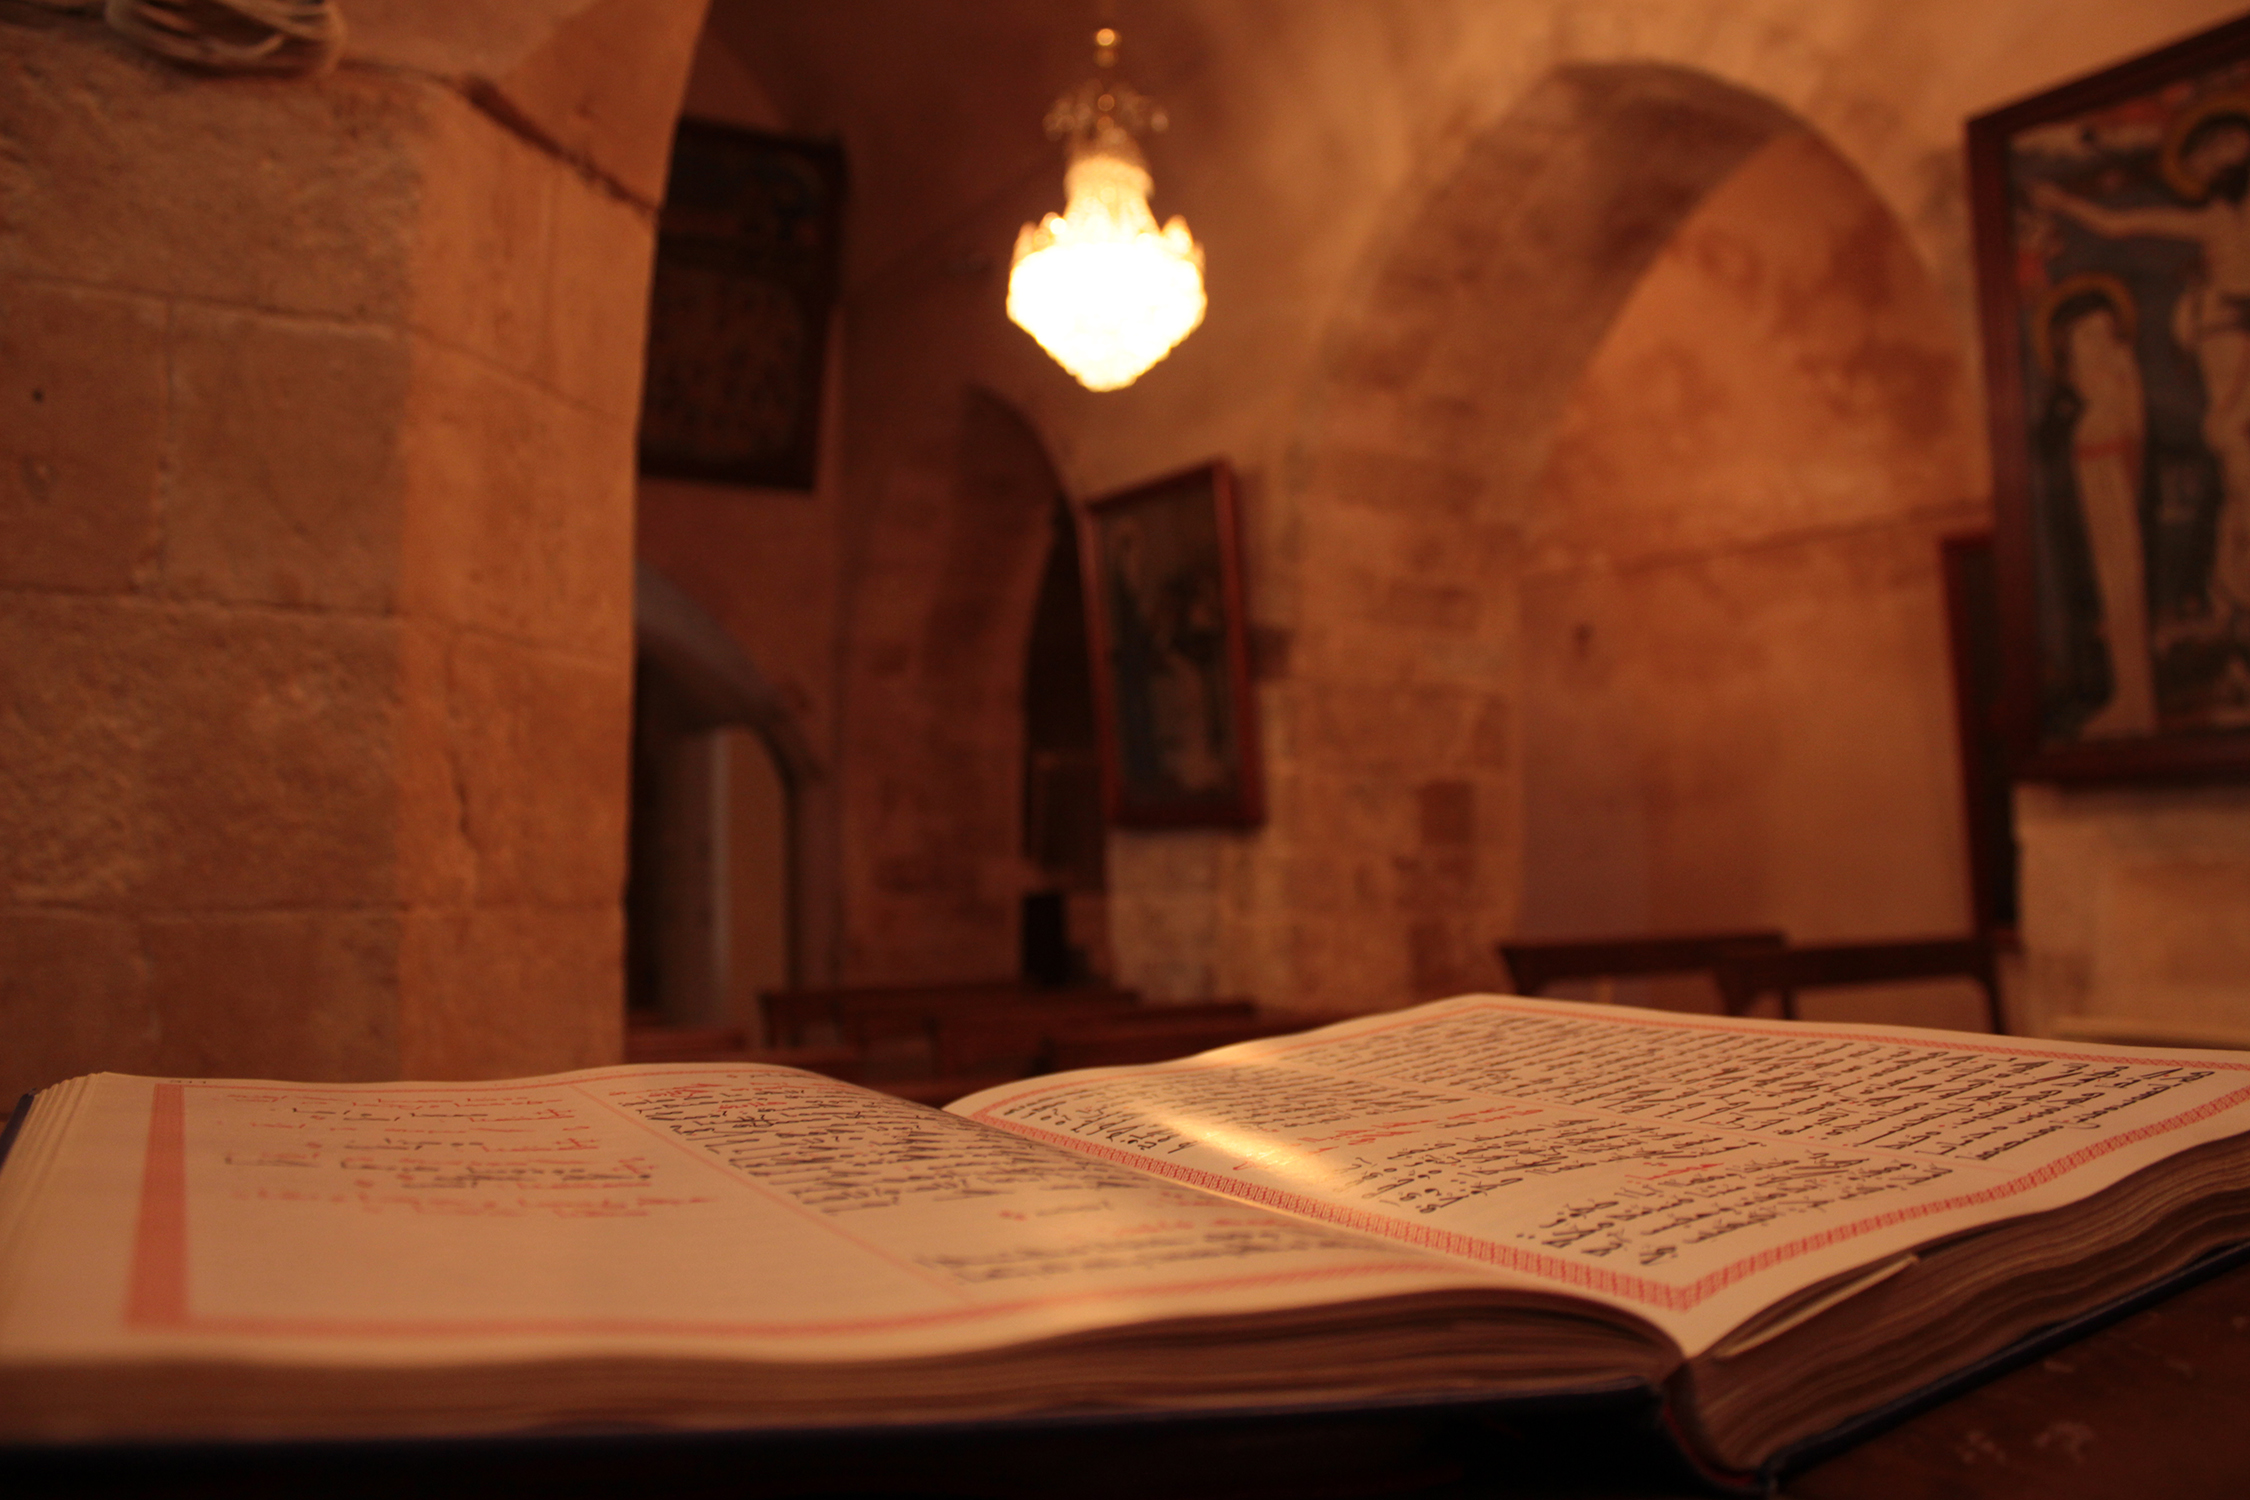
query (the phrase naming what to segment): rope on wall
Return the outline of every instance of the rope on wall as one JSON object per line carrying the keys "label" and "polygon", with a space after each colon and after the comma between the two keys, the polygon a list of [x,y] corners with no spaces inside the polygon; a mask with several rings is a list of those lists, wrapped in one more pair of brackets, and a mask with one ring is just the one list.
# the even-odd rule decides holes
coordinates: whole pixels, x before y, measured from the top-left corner
{"label": "rope on wall", "polygon": [[342,51],[347,28],[331,0],[27,0],[35,8],[66,14],[102,14],[109,27],[144,49],[180,64],[217,71],[303,74],[323,71],[333,65]]}
{"label": "rope on wall", "polygon": [[345,27],[340,13],[326,0],[107,0],[104,16],[111,28],[148,50],[177,62],[216,70],[297,73],[321,72],[334,64],[344,45]]}

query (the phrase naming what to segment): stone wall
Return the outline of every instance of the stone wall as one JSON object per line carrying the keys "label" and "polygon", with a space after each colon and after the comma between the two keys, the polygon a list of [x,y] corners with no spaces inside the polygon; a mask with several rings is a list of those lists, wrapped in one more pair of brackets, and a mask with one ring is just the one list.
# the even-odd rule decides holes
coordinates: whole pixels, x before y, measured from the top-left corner
{"label": "stone wall", "polygon": [[[1986,527],[1983,433],[1971,367],[1955,343],[1946,310],[1889,211],[1829,148],[1799,132],[1773,139],[1717,187],[1683,223],[1623,306],[1565,410],[1527,516],[1522,582],[1524,885],[1519,930],[1529,935],[1775,926],[1804,942],[1963,932],[1972,924],[1939,555],[1943,535]],[[1864,1019],[1979,1026],[1978,996],[1851,996],[1850,1013]],[[1808,996],[1805,1014],[1835,1001]]]}
{"label": "stone wall", "polygon": [[[1434,3],[1413,6],[1153,7],[1136,23],[1137,78],[1168,95],[1174,130],[1151,146],[1158,214],[1184,213],[1209,251],[1212,309],[1205,327],[1127,392],[1083,393],[997,315],[1015,225],[1059,204],[1059,175],[1026,124],[1020,153],[968,195],[958,165],[884,177],[885,193],[920,210],[887,218],[882,250],[857,268],[846,329],[852,439],[843,500],[856,528],[929,486],[926,437],[976,384],[1023,412],[1077,499],[1224,454],[1242,475],[1274,817],[1264,830],[1113,835],[1110,884],[1121,977],[1161,995],[1248,991],[1269,1001],[1350,1009],[1501,980],[1488,945],[1512,931],[1786,908],[1807,937],[1965,924],[1933,547],[1937,533],[1982,515],[1982,480],[1957,418],[1976,401],[1977,352],[1960,135],[1966,117],[2225,18],[2220,0],[1980,6],[1863,1]],[[1938,425],[1920,437],[1881,409],[1826,427],[1870,508],[1824,520],[1775,489],[1737,496],[1737,531],[1707,569],[1658,569],[1645,596],[1536,553],[1535,514],[1571,486],[1549,454],[1573,401],[1600,402],[1602,342],[1645,272],[1712,191],[1783,133],[1832,154],[1883,229],[1878,259],[1911,272],[1895,301],[1901,341],[1943,373]],[[1836,607],[1742,707],[1804,712],[1778,699],[1860,679],[1865,695],[1821,700],[1818,741],[1792,750],[1807,770],[1750,790],[1688,778],[1668,789],[1670,833],[1608,832],[1571,881],[1600,896],[1567,900],[1533,868],[1568,832],[1526,757],[1571,753],[1571,735],[1540,740],[1573,636],[1532,635],[1582,603],[1659,645],[1651,611],[1665,598],[1702,611],[1699,633],[1737,622],[1745,650],[1803,623],[1785,609],[1738,615],[1726,594],[1827,599]],[[806,72],[816,20],[770,23],[793,93],[864,156],[930,128],[896,102],[930,86],[902,9],[884,43],[829,75]],[[1676,893],[1694,885],[1677,852],[1715,828],[1761,876],[1717,882],[1695,902],[1615,900],[1651,859],[1673,861]],[[1692,513],[1725,475],[1800,466],[1805,455],[1772,433],[1755,433],[1672,500]],[[840,696],[847,720],[875,704],[872,655],[847,659]],[[1903,753],[1851,799],[1870,723]],[[720,2],[747,64],[760,67],[758,12]],[[1604,77],[1648,86],[1613,120],[1586,91]],[[1623,551],[1661,551],[1661,517],[1611,508],[1608,522],[1652,530]],[[2025,928],[2035,951],[2057,929],[2033,893]],[[1866,670],[1840,674],[1822,643],[1859,650]],[[1871,799],[1917,809],[1889,823],[1865,810]],[[1568,505],[1591,503],[1598,485],[1582,470]],[[1623,698],[1570,732],[1598,733]],[[1677,725],[1694,707],[1677,691],[1665,708]],[[2236,814],[2198,801],[2197,819]]]}
{"label": "stone wall", "polygon": [[[815,486],[807,492],[644,476],[637,481],[636,543],[639,556],[704,608],[734,639],[775,693],[807,753],[793,793],[793,847],[790,851],[793,957],[800,981],[831,982],[839,972],[842,912],[835,785],[839,718],[840,574],[843,538],[839,470],[845,422],[841,341],[831,335]],[[763,86],[720,39],[706,32],[697,45],[681,108],[690,117],[779,134],[792,128]]]}
{"label": "stone wall", "polygon": [[[142,57],[93,23],[0,24],[0,601],[0,1016],[8,1091],[90,1069],[329,1078],[509,1075],[615,1058],[630,606],[631,449],[653,199],[699,6],[544,5],[465,29],[438,7],[372,5],[344,66],[321,79],[276,81],[189,75]],[[626,61],[633,88],[593,81],[593,60]]]}

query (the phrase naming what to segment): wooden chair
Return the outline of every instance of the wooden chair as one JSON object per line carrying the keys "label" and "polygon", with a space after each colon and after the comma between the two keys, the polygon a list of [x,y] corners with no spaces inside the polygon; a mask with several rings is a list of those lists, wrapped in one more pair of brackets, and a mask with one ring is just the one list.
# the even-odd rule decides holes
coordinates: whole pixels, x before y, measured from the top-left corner
{"label": "wooden chair", "polygon": [[625,1054],[627,1063],[736,1062],[775,1064],[803,1069],[851,1082],[862,1081],[864,1058],[851,1048],[813,1046],[755,1050],[740,1027],[698,1026],[675,1027],[634,1024],[627,1028]]}
{"label": "wooden chair", "polygon": [[848,986],[765,992],[760,998],[769,1042],[780,1047],[819,1044],[861,1045],[898,1032],[922,1033],[932,1009],[986,1003],[1011,995],[1023,988],[1016,980],[992,980],[913,985]]}
{"label": "wooden chair", "polygon": [[887,1039],[906,1037],[927,1038],[938,1017],[999,1008],[1067,1002],[1094,997],[1132,999],[1134,992],[1099,984],[1043,990],[1013,979],[910,985],[841,987],[767,992],[760,997],[770,1042],[782,1046],[832,1043],[865,1048]]}
{"label": "wooden chair", "polygon": [[1519,994],[1539,996],[1556,980],[1710,972],[1721,957],[1738,951],[1777,949],[1786,946],[1786,934],[1773,928],[1619,938],[1591,938],[1498,944],[1498,951]]}
{"label": "wooden chair", "polygon": [[1778,995],[1784,1017],[1796,1020],[1795,995],[1801,989],[1870,985],[1913,980],[1960,978],[1975,981],[1982,989],[1992,1033],[2006,1034],[1992,946],[1985,937],[1972,937],[1862,943],[1810,945],[1771,950],[1737,950],[1721,956],[1713,969],[1728,1014],[1745,1015],[1764,994]]}
{"label": "wooden chair", "polygon": [[933,1029],[935,1068],[940,1077],[1026,1076],[1038,1070],[1049,1038],[1059,1027],[1131,1016],[1146,1010],[1135,996],[1118,992],[1066,996],[1003,1006],[965,1009],[934,1018]]}

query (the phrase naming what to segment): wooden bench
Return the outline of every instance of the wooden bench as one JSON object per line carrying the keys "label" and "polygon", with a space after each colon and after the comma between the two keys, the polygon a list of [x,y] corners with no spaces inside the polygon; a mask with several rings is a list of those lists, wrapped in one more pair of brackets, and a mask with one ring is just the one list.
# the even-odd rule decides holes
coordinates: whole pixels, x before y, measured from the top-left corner
{"label": "wooden bench", "polygon": [[1984,937],[1972,936],[1861,943],[1808,945],[1765,951],[1741,950],[1722,956],[1713,969],[1728,1014],[1745,1015],[1765,994],[1777,995],[1784,1018],[1796,1019],[1796,993],[1803,989],[1849,987],[1946,978],[1968,979],[1981,986],[1992,1033],[2006,1034],[1992,945]]}
{"label": "wooden bench", "polygon": [[803,1069],[850,1082],[862,1081],[864,1066],[863,1054],[846,1047],[751,1048],[742,1028],[719,1026],[681,1027],[630,1025],[626,1033],[625,1060],[632,1065],[692,1062],[731,1062],[772,1064]]}
{"label": "wooden bench", "polygon": [[1250,1013],[1171,1017],[1164,1013],[1174,1007],[1149,1006],[1130,1016],[1106,1018],[1059,1028],[1051,1038],[1044,1061],[1048,1071],[1164,1062],[1235,1043],[1303,1030],[1300,1019],[1262,1018]]}
{"label": "wooden bench", "polygon": [[1618,977],[1710,973],[1721,957],[1736,951],[1777,949],[1786,945],[1786,935],[1778,929],[1747,929],[1697,933],[1506,942],[1496,945],[1518,994],[1533,996],[1543,995],[1548,985],[1559,980],[1587,978],[1606,980]]}
{"label": "wooden bench", "polygon": [[1101,984],[1043,989],[1015,980],[989,980],[920,985],[845,987],[768,992],[760,997],[769,1041],[775,1045],[839,1044],[865,1048],[889,1036],[929,1037],[938,1018],[975,1011],[1095,999],[1135,999],[1134,992]]}

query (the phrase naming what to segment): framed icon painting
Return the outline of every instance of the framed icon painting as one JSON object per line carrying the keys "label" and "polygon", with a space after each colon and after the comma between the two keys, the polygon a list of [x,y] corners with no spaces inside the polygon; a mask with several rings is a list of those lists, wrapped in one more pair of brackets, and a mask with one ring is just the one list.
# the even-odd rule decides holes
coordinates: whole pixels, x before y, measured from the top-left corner
{"label": "framed icon painting", "polygon": [[1214,462],[1090,502],[1081,512],[1081,547],[1107,817],[1115,827],[1256,825],[1264,815],[1233,476],[1225,462]]}
{"label": "framed icon painting", "polygon": [[2027,779],[2106,781],[2250,774],[2250,21],[2239,21],[1970,121],[1967,135],[1991,415],[2008,734],[2013,773]]}

